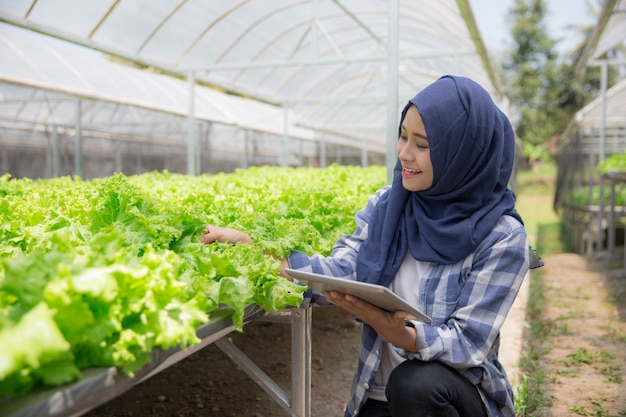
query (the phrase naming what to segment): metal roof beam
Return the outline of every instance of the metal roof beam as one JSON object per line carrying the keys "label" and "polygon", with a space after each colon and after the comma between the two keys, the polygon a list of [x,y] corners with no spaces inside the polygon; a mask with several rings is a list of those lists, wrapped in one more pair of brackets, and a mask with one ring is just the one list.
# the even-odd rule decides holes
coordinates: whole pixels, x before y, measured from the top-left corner
{"label": "metal roof beam", "polygon": [[[15,18],[0,13],[0,22],[5,23],[68,42],[96,51],[115,56],[142,65],[154,67],[169,75],[174,75],[182,77],[186,77],[190,69],[177,69],[157,62],[141,59],[136,55],[127,53],[117,49],[104,46],[97,42],[73,35],[42,25],[37,24],[25,19]],[[251,91],[245,91],[241,89],[236,89],[231,86],[221,85],[215,83],[200,76],[196,76],[197,81],[220,87],[228,91],[244,95],[252,99],[275,104],[280,104],[269,98],[258,95]]]}
{"label": "metal roof beam", "polygon": [[[317,66],[330,65],[375,62],[386,62],[388,58],[386,54],[377,56],[368,55],[366,56],[358,56],[317,59],[295,60],[297,61],[290,60],[286,61],[280,60],[246,63],[236,63],[211,65],[195,68],[189,68],[186,70],[201,71],[213,71],[224,70],[278,68],[284,67],[305,66]],[[437,52],[419,54],[403,55],[399,56],[399,60],[414,60],[440,58],[448,58],[452,56],[466,56],[474,55],[476,51],[470,50],[441,50]]]}
{"label": "metal roof beam", "polygon": [[502,92],[500,88],[499,81],[491,62],[488,52],[481,35],[472,10],[469,0],[457,0],[457,5],[470,34],[472,40],[476,48],[476,52],[479,56],[489,79],[499,99],[502,99]]}
{"label": "metal roof beam", "polygon": [[575,64],[574,74],[577,79],[582,78],[585,72],[587,66],[592,56],[609,21],[617,3],[617,0],[606,0],[604,3],[601,13],[590,37],[586,43],[584,48],[579,58]]}
{"label": "metal roof beam", "polygon": [[334,3],[348,16],[360,27],[374,39],[379,45],[384,46],[384,42],[370,29],[347,8],[338,0],[333,0]]}

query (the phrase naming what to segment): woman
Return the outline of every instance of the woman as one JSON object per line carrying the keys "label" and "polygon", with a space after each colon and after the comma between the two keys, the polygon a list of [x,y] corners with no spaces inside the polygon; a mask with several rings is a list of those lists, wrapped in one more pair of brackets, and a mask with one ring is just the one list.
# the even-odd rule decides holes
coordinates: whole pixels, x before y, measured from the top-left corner
{"label": "woman", "polygon": [[[505,371],[498,360],[499,331],[516,296],[529,266],[529,246],[521,218],[515,209],[515,196],[508,186],[514,160],[514,133],[506,116],[499,110],[485,90],[471,79],[445,75],[418,93],[403,109],[397,145],[398,160],[391,185],[381,188],[355,216],[357,227],[353,234],[338,239],[329,257],[292,252],[288,259],[281,260],[281,275],[289,277],[283,270],[287,267],[387,286],[433,319],[430,324],[409,320],[404,312],[389,313],[354,297],[333,292],[325,294],[326,300],[344,309],[363,322],[361,350],[345,416],[508,416],[515,416],[512,390]],[[241,231],[209,225],[201,240],[206,243],[215,241],[251,243],[251,238]],[[325,300],[310,290],[305,297],[304,305]]]}

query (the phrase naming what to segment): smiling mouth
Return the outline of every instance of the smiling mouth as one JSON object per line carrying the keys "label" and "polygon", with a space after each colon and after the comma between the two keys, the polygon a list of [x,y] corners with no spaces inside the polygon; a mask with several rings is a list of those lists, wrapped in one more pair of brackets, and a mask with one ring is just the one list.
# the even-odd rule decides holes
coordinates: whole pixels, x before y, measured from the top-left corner
{"label": "smiling mouth", "polygon": [[402,172],[403,176],[408,177],[416,176],[417,175],[421,173],[422,171],[415,170],[404,168],[403,168]]}

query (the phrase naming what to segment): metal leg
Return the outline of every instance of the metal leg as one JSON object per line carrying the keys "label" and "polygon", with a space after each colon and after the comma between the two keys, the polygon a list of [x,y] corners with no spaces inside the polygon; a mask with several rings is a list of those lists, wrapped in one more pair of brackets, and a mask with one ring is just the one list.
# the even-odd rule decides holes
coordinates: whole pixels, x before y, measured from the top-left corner
{"label": "metal leg", "polygon": [[312,312],[310,307],[304,309],[295,309],[292,313],[291,326],[292,324],[291,335],[292,379],[291,388],[292,396],[291,407],[295,414],[301,417],[311,417],[311,320]]}
{"label": "metal leg", "polygon": [[262,370],[240,350],[225,336],[214,343],[276,402],[294,417],[311,417],[311,308],[305,309],[291,309],[291,345],[292,366],[291,389],[291,398]]}
{"label": "metal leg", "polygon": [[[276,402],[287,411],[291,413],[290,401],[289,396],[262,370],[239,349],[226,337],[216,341],[215,344],[234,362]],[[295,417],[294,413],[290,414]]]}

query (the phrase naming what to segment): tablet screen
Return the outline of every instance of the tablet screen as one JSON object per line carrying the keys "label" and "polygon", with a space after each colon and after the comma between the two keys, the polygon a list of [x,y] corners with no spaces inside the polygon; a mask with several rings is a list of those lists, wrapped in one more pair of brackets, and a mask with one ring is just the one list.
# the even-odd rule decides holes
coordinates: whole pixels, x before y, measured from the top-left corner
{"label": "tablet screen", "polygon": [[388,311],[396,311],[400,310],[404,311],[411,316],[410,318],[428,323],[431,321],[430,317],[418,310],[396,294],[387,288],[379,285],[344,279],[325,275],[291,269],[284,270],[291,276],[308,285],[309,287],[322,293],[333,290],[345,294],[349,294],[364,300],[381,308]]}

